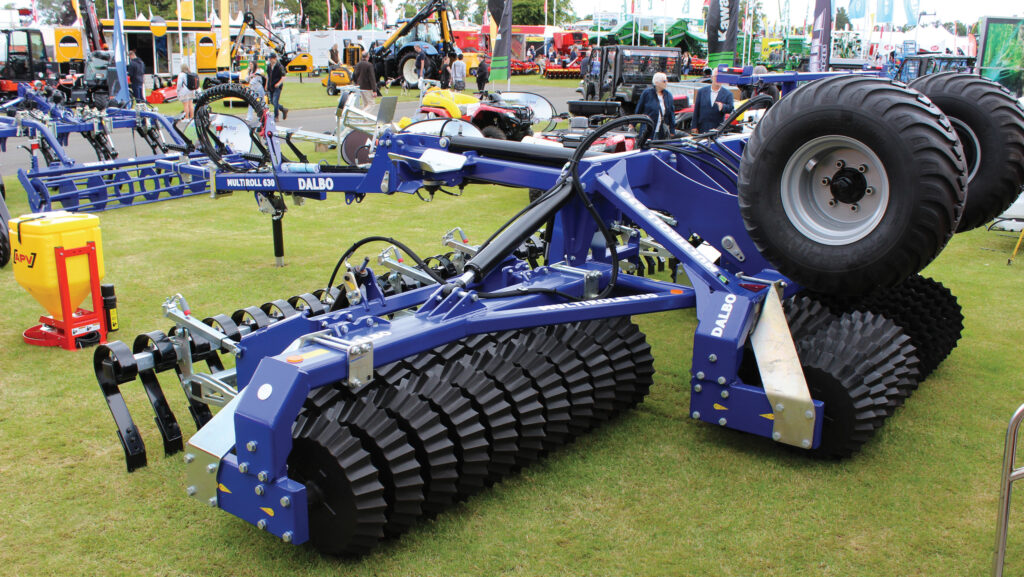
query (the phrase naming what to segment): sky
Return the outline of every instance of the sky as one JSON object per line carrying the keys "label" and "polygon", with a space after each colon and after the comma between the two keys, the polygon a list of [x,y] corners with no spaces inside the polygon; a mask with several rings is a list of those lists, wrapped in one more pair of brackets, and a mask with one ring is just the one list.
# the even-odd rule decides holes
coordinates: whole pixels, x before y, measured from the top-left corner
{"label": "sky", "polygon": [[[1006,17],[1015,15],[1024,15],[1024,3],[1001,0],[919,0],[920,12],[937,13],[937,18],[944,22],[958,20],[968,22],[975,22],[983,16],[995,16]],[[681,13],[685,4],[689,4],[698,14],[704,0],[636,0],[639,9],[654,15],[677,15]],[[571,0],[574,6],[576,13],[582,17],[596,10],[617,12],[622,10],[623,0]],[[811,19],[810,11],[813,10],[814,0],[790,0],[791,23],[797,25]],[[760,0],[770,22],[779,20],[780,7],[784,0]],[[850,0],[833,0],[837,7],[846,7]],[[896,0],[896,14],[902,13],[902,1]],[[868,0],[869,6],[873,4],[875,0]],[[633,1],[627,0],[627,5]]]}

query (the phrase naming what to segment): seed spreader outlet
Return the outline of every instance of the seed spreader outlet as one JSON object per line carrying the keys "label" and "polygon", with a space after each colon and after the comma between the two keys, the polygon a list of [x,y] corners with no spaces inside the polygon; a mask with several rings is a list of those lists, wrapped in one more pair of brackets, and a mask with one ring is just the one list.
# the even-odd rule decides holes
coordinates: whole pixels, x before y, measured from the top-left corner
{"label": "seed spreader outlet", "polygon": [[[393,238],[364,238],[343,254],[323,289],[200,319],[179,294],[163,305],[175,328],[139,335],[131,348],[117,341],[96,350],[95,371],[118,428],[130,471],[146,463],[145,446],[120,393],[121,386],[139,377],[147,393],[168,454],[184,450],[188,494],[296,545],[309,541],[324,553],[358,554],[512,473],[643,401],[653,383],[654,359],[633,315],[695,307],[689,414],[696,420],[761,436],[820,458],[844,458],[856,452],[955,347],[963,324],[957,300],[944,286],[917,273],[940,253],[962,220],[971,165],[981,174],[994,161],[1018,189],[1024,180],[1024,110],[990,82],[953,75],[948,81],[990,116],[1000,147],[991,148],[984,125],[963,121],[981,145],[967,151],[948,117],[921,92],[879,79],[841,76],[807,84],[771,108],[751,135],[711,135],[703,140],[651,141],[649,119],[639,115],[610,121],[573,150],[476,138],[382,132],[374,140],[367,168],[321,166],[317,174],[289,172],[268,137],[266,156],[231,165],[214,156],[216,189],[339,192],[351,200],[373,193],[409,193],[481,182],[546,190],[481,245],[469,245],[456,230],[445,237],[447,254],[424,260]],[[174,370],[199,431],[186,443],[156,375]],[[635,151],[600,155],[587,152],[592,141],[627,125],[641,134]],[[346,264],[361,247],[377,240],[386,243],[375,271],[368,263]],[[655,258],[675,271],[674,281],[629,273]],[[991,199],[1002,184],[971,181],[972,193]],[[214,88],[246,98],[245,88]],[[273,121],[265,116],[264,134],[274,134]]]}

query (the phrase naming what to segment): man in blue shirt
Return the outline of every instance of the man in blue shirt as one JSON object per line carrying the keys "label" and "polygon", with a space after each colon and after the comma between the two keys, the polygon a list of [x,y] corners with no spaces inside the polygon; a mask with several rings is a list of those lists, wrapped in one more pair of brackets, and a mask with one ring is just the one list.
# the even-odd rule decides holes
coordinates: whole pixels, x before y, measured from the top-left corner
{"label": "man in blue shirt", "polygon": [[726,116],[734,110],[734,98],[730,90],[722,86],[718,81],[718,69],[713,69],[711,79],[711,85],[700,89],[697,93],[695,99],[695,106],[692,121],[692,127],[696,133],[704,133],[715,129],[722,124]]}

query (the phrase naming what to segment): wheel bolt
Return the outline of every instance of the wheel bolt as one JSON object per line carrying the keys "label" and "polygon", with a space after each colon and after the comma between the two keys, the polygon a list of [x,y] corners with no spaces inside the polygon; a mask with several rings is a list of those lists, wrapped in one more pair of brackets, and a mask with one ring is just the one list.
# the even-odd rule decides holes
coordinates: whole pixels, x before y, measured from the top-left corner
{"label": "wheel bolt", "polygon": [[858,166],[858,171],[861,173],[865,173],[868,171],[868,167],[866,164],[862,164]]}
{"label": "wheel bolt", "polygon": [[835,207],[837,203],[835,199],[829,199],[828,204],[831,207]]}
{"label": "wheel bolt", "polygon": [[825,186],[827,186],[831,183],[831,179],[828,177],[823,177],[821,181],[821,184]]}
{"label": "wheel bolt", "polygon": [[866,187],[865,192],[866,195],[870,195],[874,194],[875,191],[874,191],[873,187]]}
{"label": "wheel bolt", "polygon": [[853,204],[849,207],[852,212],[856,212],[859,210],[859,206],[857,204]]}
{"label": "wheel bolt", "polygon": [[836,167],[841,169],[845,167],[846,165],[846,163],[842,160],[837,160],[836,163]]}

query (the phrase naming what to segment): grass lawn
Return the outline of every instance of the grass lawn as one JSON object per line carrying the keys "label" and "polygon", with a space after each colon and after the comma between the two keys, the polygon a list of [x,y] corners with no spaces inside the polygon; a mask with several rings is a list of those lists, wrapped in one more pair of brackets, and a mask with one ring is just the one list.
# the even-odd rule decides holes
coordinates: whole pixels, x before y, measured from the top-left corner
{"label": "grass lawn", "polygon": [[[689,420],[687,383],[695,318],[692,309],[638,318],[654,349],[658,374],[649,399],[633,411],[361,559],[327,559],[310,548],[286,545],[240,520],[186,498],[182,457],[164,458],[144,393],[138,384],[123,386],[126,399],[148,445],[150,466],[127,474],[115,429],[92,372],[92,349],[74,352],[31,347],[22,342],[21,331],[36,323],[43,309],[15,283],[10,266],[0,274],[0,499],[0,573],[7,575],[253,575],[473,575],[957,576],[987,574],[991,560],[1000,462],[1007,419],[1024,399],[1019,348],[1024,340],[1024,301],[1017,293],[1024,281],[1024,261],[1006,266],[1017,236],[979,230],[957,236],[925,273],[943,282],[960,297],[967,325],[959,346],[856,458],[836,463],[817,462],[769,441]],[[183,292],[196,315],[208,316],[308,291],[324,284],[338,255],[357,239],[373,234],[392,234],[426,255],[440,252],[440,235],[458,224],[478,243],[525,203],[526,191],[473,185],[461,199],[440,195],[430,205],[408,195],[373,196],[350,206],[340,197],[292,208],[284,220],[287,267],[273,267],[269,217],[258,212],[249,193],[216,200],[199,197],[111,211],[101,215],[107,281],[116,283],[122,329],[114,337],[129,342],[139,333],[170,327],[159,307],[165,297]],[[1024,510],[1017,502],[1012,522],[1007,574],[1024,572]],[[187,437],[195,431],[172,376],[161,380]],[[8,201],[13,215],[27,212],[26,197],[15,179],[7,178]]]}

